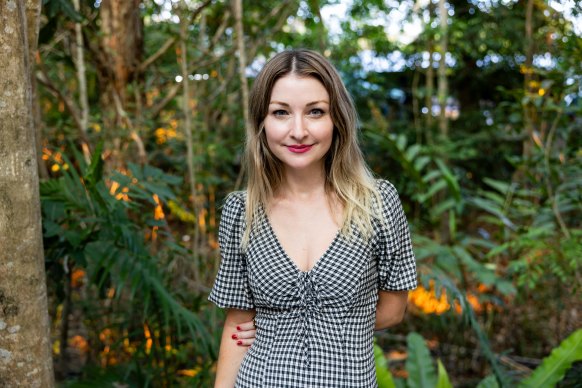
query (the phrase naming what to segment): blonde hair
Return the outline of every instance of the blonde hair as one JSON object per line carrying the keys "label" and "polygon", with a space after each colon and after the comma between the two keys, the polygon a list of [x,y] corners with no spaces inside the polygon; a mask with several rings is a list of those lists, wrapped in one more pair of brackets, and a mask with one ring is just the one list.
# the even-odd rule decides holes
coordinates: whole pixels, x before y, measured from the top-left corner
{"label": "blonde hair", "polygon": [[344,208],[340,233],[350,239],[355,236],[356,230],[367,240],[373,233],[372,218],[382,219],[381,213],[374,210],[373,201],[381,203],[378,191],[372,174],[365,163],[357,139],[357,115],[354,104],[337,71],[329,61],[320,54],[310,50],[300,49],[281,52],[268,61],[256,78],[249,97],[249,108],[251,127],[247,129],[245,156],[245,161],[248,177],[246,207],[245,211],[247,227],[242,240],[242,248],[247,247],[251,231],[258,227],[261,208],[265,209],[283,180],[283,165],[271,151],[267,144],[264,126],[273,87],[277,80],[290,74],[302,77],[313,77],[322,83],[329,95],[330,101],[330,113],[334,127],[331,147],[325,157],[326,192],[334,194]]}

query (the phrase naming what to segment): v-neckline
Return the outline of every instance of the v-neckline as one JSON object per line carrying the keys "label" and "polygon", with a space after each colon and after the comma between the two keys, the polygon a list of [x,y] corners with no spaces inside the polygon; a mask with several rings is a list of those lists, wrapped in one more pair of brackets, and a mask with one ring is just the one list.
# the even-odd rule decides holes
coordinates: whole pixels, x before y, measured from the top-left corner
{"label": "v-neckline", "polygon": [[270,232],[272,237],[280,251],[283,255],[288,263],[292,266],[295,271],[301,274],[308,274],[312,273],[319,265],[328,254],[335,244],[339,237],[342,229],[338,229],[335,234],[334,237],[325,250],[321,256],[316,260],[314,264],[310,269],[306,270],[301,270],[297,264],[286,251],[280,241],[272,225],[264,208],[261,207],[263,212],[263,216]]}

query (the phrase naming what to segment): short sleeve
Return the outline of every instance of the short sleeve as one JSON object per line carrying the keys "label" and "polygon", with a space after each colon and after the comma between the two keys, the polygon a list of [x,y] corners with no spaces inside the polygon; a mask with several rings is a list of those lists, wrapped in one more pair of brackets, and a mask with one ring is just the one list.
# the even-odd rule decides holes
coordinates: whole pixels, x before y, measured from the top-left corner
{"label": "short sleeve", "polygon": [[378,257],[379,289],[387,291],[398,291],[411,290],[417,288],[417,280],[416,263],[407,221],[396,189],[391,183],[385,180],[378,180],[378,188],[382,201],[382,210],[383,218],[378,235]]}
{"label": "short sleeve", "polygon": [[245,213],[244,197],[242,193],[236,192],[228,196],[223,207],[219,228],[218,236],[221,260],[220,267],[208,299],[219,307],[224,308],[251,309],[255,308],[249,287],[246,266],[245,256],[241,248],[241,240],[244,229]]}

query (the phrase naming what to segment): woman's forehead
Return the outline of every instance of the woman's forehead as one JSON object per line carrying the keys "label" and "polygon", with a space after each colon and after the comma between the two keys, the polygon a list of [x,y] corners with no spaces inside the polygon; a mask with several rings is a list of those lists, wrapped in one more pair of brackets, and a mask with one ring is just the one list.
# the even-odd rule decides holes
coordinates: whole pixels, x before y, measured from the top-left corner
{"label": "woman's forehead", "polygon": [[288,103],[289,100],[296,100],[294,101],[304,100],[310,103],[320,101],[329,103],[329,94],[323,84],[317,79],[313,77],[302,77],[294,75],[288,75],[278,79],[273,86],[271,93],[270,104],[276,101],[279,102]]}

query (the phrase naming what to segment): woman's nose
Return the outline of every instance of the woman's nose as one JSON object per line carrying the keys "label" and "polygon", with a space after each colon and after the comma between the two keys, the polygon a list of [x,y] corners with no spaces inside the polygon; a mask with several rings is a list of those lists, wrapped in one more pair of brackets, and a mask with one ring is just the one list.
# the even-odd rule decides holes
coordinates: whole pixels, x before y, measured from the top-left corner
{"label": "woman's nose", "polygon": [[304,120],[302,116],[296,116],[296,117],[293,121],[293,126],[291,130],[291,136],[296,139],[301,139],[307,136],[307,129]]}

